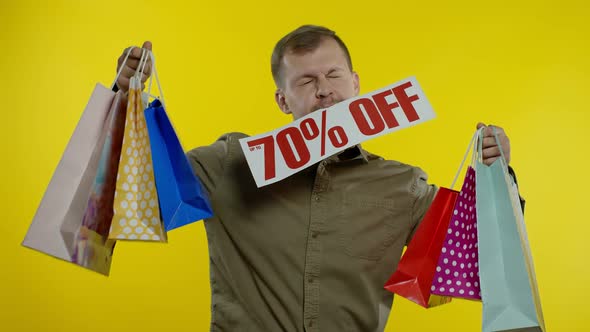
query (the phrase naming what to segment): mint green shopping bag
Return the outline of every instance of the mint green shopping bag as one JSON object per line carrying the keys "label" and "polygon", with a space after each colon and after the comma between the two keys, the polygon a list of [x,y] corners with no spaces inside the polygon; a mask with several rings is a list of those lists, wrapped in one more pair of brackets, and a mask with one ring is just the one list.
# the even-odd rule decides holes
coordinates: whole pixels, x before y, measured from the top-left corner
{"label": "mint green shopping bag", "polygon": [[[483,308],[482,330],[486,332],[491,331],[545,331],[537,285],[520,202],[513,179],[509,176],[506,161],[503,155],[490,166],[485,165],[481,160],[482,152],[483,131],[480,130],[478,144],[478,159],[476,163],[476,200],[479,271]],[[498,147],[500,143],[495,133]]]}

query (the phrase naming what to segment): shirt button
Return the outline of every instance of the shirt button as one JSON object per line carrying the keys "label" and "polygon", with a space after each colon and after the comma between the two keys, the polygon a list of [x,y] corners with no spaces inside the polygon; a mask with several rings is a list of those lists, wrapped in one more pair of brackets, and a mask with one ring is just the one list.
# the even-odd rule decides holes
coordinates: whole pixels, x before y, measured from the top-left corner
{"label": "shirt button", "polygon": [[320,199],[321,198],[317,195],[314,195],[314,199],[317,203]]}
{"label": "shirt button", "polygon": [[311,235],[313,239],[317,238],[318,235],[316,231],[313,231]]}

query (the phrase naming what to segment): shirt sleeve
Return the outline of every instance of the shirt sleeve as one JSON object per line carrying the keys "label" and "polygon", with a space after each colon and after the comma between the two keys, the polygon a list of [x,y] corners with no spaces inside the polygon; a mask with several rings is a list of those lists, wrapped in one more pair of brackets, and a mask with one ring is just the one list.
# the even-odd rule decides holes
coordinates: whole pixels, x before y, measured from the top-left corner
{"label": "shirt sleeve", "polygon": [[406,240],[406,246],[410,243],[427,210],[428,210],[438,189],[435,185],[427,184],[428,176],[424,171],[416,167],[414,170],[414,184],[412,189],[412,193],[414,196],[414,202],[412,210],[412,216],[411,220],[412,224],[411,230]]}
{"label": "shirt sleeve", "polygon": [[189,161],[195,174],[200,180],[210,196],[214,194],[215,190],[223,176],[223,174],[228,153],[228,145],[229,133],[220,137],[217,141],[210,145],[193,149],[186,153],[187,158]]}
{"label": "shirt sleeve", "polygon": [[[508,171],[513,180],[517,187],[518,188],[519,188],[517,180],[516,175],[512,167],[508,166]],[[524,215],[525,203],[526,202],[525,200],[520,193],[520,189],[519,191],[519,197],[521,205],[522,212]]]}

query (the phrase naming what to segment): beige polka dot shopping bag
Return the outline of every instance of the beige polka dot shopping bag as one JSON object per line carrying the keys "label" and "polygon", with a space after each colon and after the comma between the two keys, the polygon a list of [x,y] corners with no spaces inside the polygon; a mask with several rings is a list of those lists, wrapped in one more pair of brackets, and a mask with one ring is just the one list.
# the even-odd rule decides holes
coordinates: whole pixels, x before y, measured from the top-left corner
{"label": "beige polka dot shopping bag", "polygon": [[[139,69],[135,76],[131,78],[128,99],[126,122],[116,185],[114,205],[114,214],[108,238],[117,239],[167,242],[166,235],[160,216],[158,200],[155,182],[149,138],[144,114],[144,110],[147,105],[147,98],[141,93],[141,72]],[[149,55],[144,52],[138,68],[144,67]]]}

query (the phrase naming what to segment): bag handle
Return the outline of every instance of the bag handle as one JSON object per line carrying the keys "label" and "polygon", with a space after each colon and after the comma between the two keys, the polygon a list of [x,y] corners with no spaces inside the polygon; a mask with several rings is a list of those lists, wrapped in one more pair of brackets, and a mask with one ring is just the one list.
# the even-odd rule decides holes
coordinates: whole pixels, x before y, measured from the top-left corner
{"label": "bag handle", "polygon": [[[152,60],[152,72],[154,72],[156,76],[156,80],[158,85],[159,91],[162,96],[161,101],[164,106],[163,95],[155,67],[155,59],[151,51],[146,49],[142,49],[142,54],[139,61],[138,68],[134,74],[132,78],[137,82],[141,82],[141,78],[145,70],[146,65],[149,58],[153,59]],[[146,109],[149,105],[149,97],[156,99],[159,97],[150,94],[153,76],[150,76],[148,92],[143,94],[148,97],[146,99],[146,105],[142,108]]]}
{"label": "bag handle", "polygon": [[132,51],[135,47],[136,46],[133,46],[129,48],[123,62],[118,71],[114,80],[111,85],[111,91],[115,86],[117,81],[120,76],[125,65]]}
{"label": "bag handle", "polygon": [[[461,170],[463,169],[464,163],[465,162],[469,152],[470,151],[475,140],[477,140],[479,132],[482,129],[478,129],[474,134],[471,139],[462,161],[457,171],[450,188],[451,189],[453,188],[457,180]],[[476,150],[474,147],[472,160],[471,164],[473,165],[476,152]]]}
{"label": "bag handle", "polygon": [[[142,53],[138,67],[138,70],[133,75],[140,80],[141,76],[145,70],[145,67],[147,63],[148,55],[152,60],[152,72],[155,73],[159,91],[160,91],[162,104],[164,105],[164,98],[163,93],[161,89],[159,81],[155,67],[155,59],[152,51],[142,48]],[[131,53],[136,47],[132,45],[127,51],[124,59],[111,85],[111,91],[115,86],[117,81],[120,76],[125,65]],[[149,93],[151,89],[152,77],[150,76],[149,86],[148,90],[148,95],[154,98],[158,98],[150,94]]]}
{"label": "bag handle", "polygon": [[[129,85],[129,89],[140,89],[141,85],[141,79],[147,60],[146,49],[142,49],[141,57],[140,58],[137,69],[133,75],[130,79]],[[140,102],[142,102],[144,98],[141,98]],[[143,107],[143,102],[142,105]]]}
{"label": "bag handle", "polygon": [[160,95],[160,100],[164,108],[166,109],[166,105],[165,103],[164,96],[159,79],[157,70],[155,64],[155,58],[153,52],[149,51],[148,51],[152,61],[152,71],[153,75],[150,76],[150,78],[148,88],[148,95],[153,97],[156,98],[156,97],[151,95],[151,88],[154,75],[158,88],[158,90],[161,96]]}
{"label": "bag handle", "polygon": [[[458,170],[457,171],[450,188],[453,188],[457,180],[461,170],[463,169],[464,163],[471,148],[475,140],[477,140],[477,148],[474,148],[472,158],[471,165],[475,164],[476,160],[483,162],[483,155],[482,151],[483,147],[483,134],[484,126],[475,132],[464,155],[463,159]],[[495,140],[500,150],[501,156],[503,163],[504,167],[507,167],[507,162],[495,127],[491,126],[493,131]]]}
{"label": "bag handle", "polygon": [[147,55],[149,51],[150,50],[142,49],[142,55],[141,55],[137,70],[136,71],[134,74],[134,77],[139,80],[141,80],[142,74],[144,73],[148,58]]}

